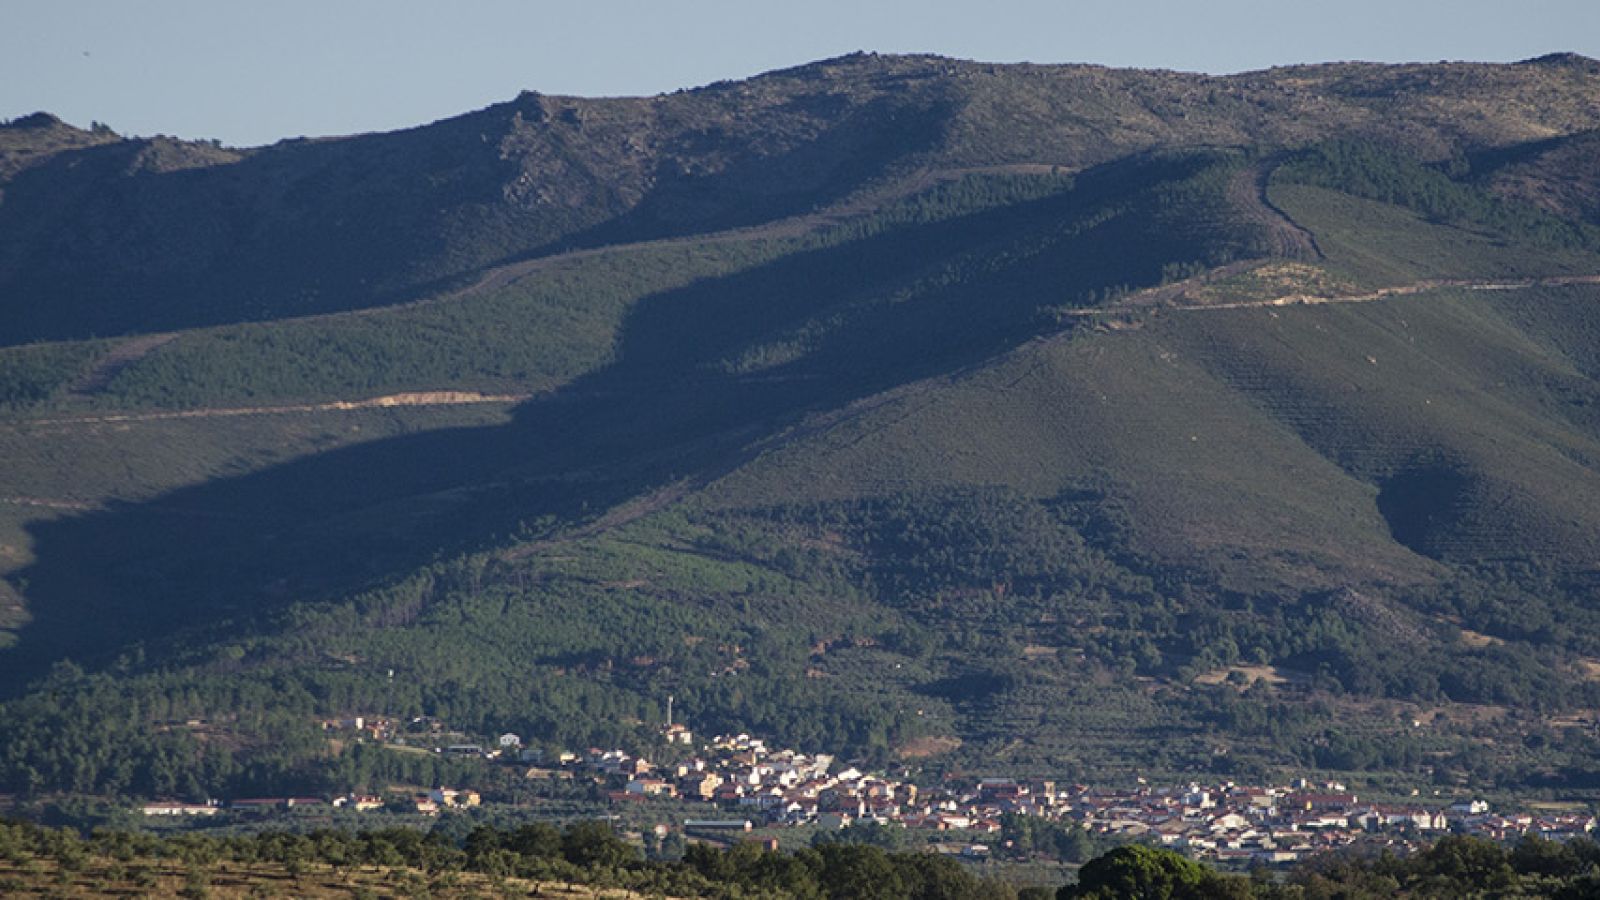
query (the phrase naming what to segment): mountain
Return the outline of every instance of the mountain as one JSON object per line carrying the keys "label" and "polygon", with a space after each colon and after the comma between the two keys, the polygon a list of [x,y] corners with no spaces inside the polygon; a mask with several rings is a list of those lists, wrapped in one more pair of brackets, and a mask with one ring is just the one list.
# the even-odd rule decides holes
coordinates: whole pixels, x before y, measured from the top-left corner
{"label": "mountain", "polygon": [[747,729],[805,748],[952,767],[1093,777],[1321,769],[1513,786],[1593,784],[1593,711],[1600,707],[1600,376],[1599,67],[1580,56],[1491,64],[1300,66],[1226,77],[860,54],[656,98],[594,100],[533,95],[410,131],[240,149],[78,130],[42,113],[0,126],[0,626],[5,630],[0,789],[166,795],[358,787],[419,773],[405,755],[328,745],[314,723],[332,715],[433,716],[478,733],[513,729],[551,747],[646,743],[669,692],[700,730]]}
{"label": "mountain", "polygon": [[935,58],[856,55],[694,91],[644,99],[592,100],[524,94],[509,103],[409,131],[332,140],[297,140],[245,151],[160,138],[106,142],[44,116],[18,120],[0,139],[7,198],[0,210],[0,291],[10,298],[0,330],[10,342],[119,334],[377,306],[422,296],[490,265],[560,250],[769,222],[878,187],[903,189],[926,169],[1047,165],[1079,170],[1160,147],[1290,145],[1348,133],[1399,144],[1432,159],[1460,146],[1500,146],[1570,132],[1593,119],[1592,73],[1577,64],[1302,67],[1223,78],[1078,66],[991,66]]}

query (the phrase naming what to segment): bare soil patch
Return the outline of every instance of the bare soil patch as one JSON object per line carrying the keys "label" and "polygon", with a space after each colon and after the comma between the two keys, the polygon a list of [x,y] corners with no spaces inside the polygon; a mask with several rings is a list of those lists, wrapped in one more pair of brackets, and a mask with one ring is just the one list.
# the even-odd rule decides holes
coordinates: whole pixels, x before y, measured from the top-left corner
{"label": "bare soil patch", "polygon": [[962,745],[962,741],[955,737],[921,737],[907,742],[898,749],[897,754],[902,760],[918,759],[941,755],[956,750]]}

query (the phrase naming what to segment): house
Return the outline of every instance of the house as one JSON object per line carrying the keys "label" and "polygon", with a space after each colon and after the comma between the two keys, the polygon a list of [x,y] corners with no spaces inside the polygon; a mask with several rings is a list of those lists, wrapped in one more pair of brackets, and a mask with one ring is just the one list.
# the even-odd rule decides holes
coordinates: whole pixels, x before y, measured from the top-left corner
{"label": "house", "polygon": [[509,752],[517,749],[522,746],[522,739],[516,733],[504,733],[497,740],[497,745],[502,751]]}
{"label": "house", "polygon": [[1383,814],[1375,807],[1368,807],[1363,809],[1352,812],[1348,818],[1349,827],[1367,830],[1377,830],[1384,822]]}
{"label": "house", "polygon": [[865,813],[875,818],[886,819],[894,819],[899,817],[902,805],[890,798],[877,798],[867,801]]}
{"label": "house", "polygon": [[602,752],[592,749],[589,755],[590,765],[601,773],[609,775],[631,775],[636,774],[632,769],[632,758],[622,751],[614,750]]}
{"label": "house", "polygon": [[213,816],[220,812],[220,808],[213,804],[195,804],[172,801],[145,803],[141,808],[141,812],[147,816]]}
{"label": "house", "polygon": [[1163,844],[1168,846],[1181,845],[1183,839],[1193,827],[1191,823],[1186,822],[1181,819],[1169,819],[1156,825],[1154,830],[1156,835]]}
{"label": "house", "polygon": [[816,815],[817,809],[814,802],[810,803],[796,800],[790,800],[782,805],[778,810],[784,820],[791,823],[797,823],[807,821]]}
{"label": "house", "polygon": [[1407,809],[1394,812],[1389,817],[1389,825],[1409,825],[1423,831],[1446,830],[1449,826],[1447,817],[1442,811],[1421,809]]}
{"label": "house", "polygon": [[431,790],[427,796],[438,806],[457,807],[455,806],[474,807],[481,805],[481,796],[475,790],[459,790],[441,787]]}
{"label": "house", "polygon": [[1310,829],[1341,829],[1349,826],[1349,817],[1342,813],[1327,812],[1307,816],[1293,820],[1299,827]]}
{"label": "house", "polygon": [[382,808],[384,804],[382,798],[374,795],[366,795],[352,794],[332,800],[332,805],[338,808],[349,808],[358,811],[368,811]]}
{"label": "house", "polygon": [[1585,836],[1593,832],[1596,826],[1596,819],[1591,816],[1559,816],[1552,818],[1541,818],[1536,824],[1535,828],[1541,837],[1550,840],[1564,841],[1579,836]]}
{"label": "house", "polygon": [[1239,813],[1225,813],[1214,818],[1209,825],[1212,832],[1227,831],[1236,831],[1246,828],[1249,824],[1249,820]]}
{"label": "house", "polygon": [[1354,794],[1343,793],[1325,794],[1303,793],[1292,795],[1285,800],[1286,808],[1315,812],[1348,810],[1357,804],[1359,798]]}
{"label": "house", "polygon": [[[718,789],[724,782],[722,776],[716,773],[691,774],[680,781],[680,788],[684,796],[704,800],[709,800],[713,799]],[[738,799],[736,794],[733,799]]]}
{"label": "house", "polygon": [[979,797],[985,801],[992,802],[1006,800],[1014,800],[1021,796],[1023,789],[1017,782],[1008,778],[984,778],[979,783]]}
{"label": "house", "polygon": [[1369,830],[1410,827],[1420,830],[1442,830],[1448,827],[1448,821],[1443,813],[1420,809],[1373,806],[1363,809],[1351,817],[1352,825]]}
{"label": "house", "polygon": [[675,797],[677,792],[673,785],[660,778],[634,778],[627,783],[625,793],[646,796],[658,796]]}
{"label": "house", "polygon": [[880,779],[871,779],[862,781],[860,789],[869,800],[884,799],[893,799],[896,793],[897,784]]}
{"label": "house", "polygon": [[867,813],[867,803],[863,798],[857,797],[836,795],[832,800],[819,803],[819,807],[831,812],[845,813],[855,818],[860,818]]}
{"label": "house", "polygon": [[846,812],[826,812],[818,815],[816,819],[817,826],[823,830],[838,830],[846,828],[856,817]]}

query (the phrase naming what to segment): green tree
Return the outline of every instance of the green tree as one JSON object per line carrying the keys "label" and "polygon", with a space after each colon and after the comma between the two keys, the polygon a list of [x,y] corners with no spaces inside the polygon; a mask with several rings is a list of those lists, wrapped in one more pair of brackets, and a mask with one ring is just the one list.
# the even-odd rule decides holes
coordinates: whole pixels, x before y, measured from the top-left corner
{"label": "green tree", "polygon": [[807,851],[812,868],[827,897],[857,900],[899,900],[908,896],[906,885],[886,853],[875,847],[847,844],[827,844]]}
{"label": "green tree", "polygon": [[1136,845],[1130,845],[1115,849],[1086,863],[1079,872],[1079,883],[1062,887],[1057,894],[1058,900],[1224,900],[1235,897],[1244,900],[1252,895],[1248,882],[1242,879],[1225,876],[1169,850]]}
{"label": "green tree", "polygon": [[563,835],[561,844],[563,856],[574,865],[587,868],[620,866],[635,860],[638,854],[636,849],[618,837],[607,823],[600,821],[584,821],[569,826]]}

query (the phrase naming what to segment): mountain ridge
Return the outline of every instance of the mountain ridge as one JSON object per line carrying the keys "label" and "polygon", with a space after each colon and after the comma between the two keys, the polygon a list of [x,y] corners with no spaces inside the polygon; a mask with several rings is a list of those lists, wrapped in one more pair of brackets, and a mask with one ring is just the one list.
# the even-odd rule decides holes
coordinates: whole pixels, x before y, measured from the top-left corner
{"label": "mountain ridge", "polygon": [[[12,789],[160,793],[352,787],[409,772],[398,754],[333,751],[310,729],[316,717],[374,711],[528,734],[551,750],[603,741],[643,745],[668,693],[698,722],[882,761],[931,736],[952,755],[929,763],[1041,774],[1258,773],[1316,766],[1409,783],[1592,784],[1594,739],[1580,727],[1600,706],[1593,570],[1600,511],[1600,244],[1592,169],[1600,78],[1580,61],[1394,66],[1343,63],[1224,77],[853,55],[662,97],[589,100],[531,95],[404,132],[236,149],[68,130],[51,118],[0,133],[9,175],[0,202],[0,499],[0,671],[6,672],[0,782]],[[227,749],[149,726],[155,709],[225,723]],[[1237,666],[1275,667],[1296,677],[1237,686],[1225,676]],[[1503,711],[1491,729],[1467,713],[1483,706]]]}
{"label": "mountain ridge", "polygon": [[[1033,163],[1077,171],[1136,151],[1197,144],[1293,146],[1329,136],[1358,135],[1396,141],[1430,159],[1600,125],[1600,105],[1559,81],[1592,77],[1578,70],[1468,64],[1395,67],[1345,63],[1217,77],[1137,70],[969,63],[930,57],[847,57],[653,98],[582,99],[528,94],[482,110],[394,133],[286,142],[243,151],[157,138],[78,148],[95,135],[72,129],[67,145],[44,156],[7,155],[32,162],[6,177],[0,232],[12,252],[0,255],[0,291],[16,297],[49,289],[59,305],[78,304],[97,330],[126,332],[136,320],[172,327],[391,303],[462,276],[475,267],[579,245],[685,234],[802,213],[920,169]],[[13,339],[82,336],[88,321],[69,328],[11,309],[3,331]],[[255,285],[242,311],[217,311],[209,298],[242,281]],[[302,259],[318,279],[294,278],[240,253]],[[100,223],[69,238],[57,224],[62,207],[76,208],[75,221]],[[85,165],[99,169],[96,187],[68,201],[65,185],[83,185]],[[71,177],[50,162],[64,153],[76,157]],[[1486,90],[1500,98],[1492,111],[1475,98]],[[182,263],[167,248],[186,247]],[[369,274],[347,261],[360,257]],[[372,268],[390,272],[374,282]]]}

